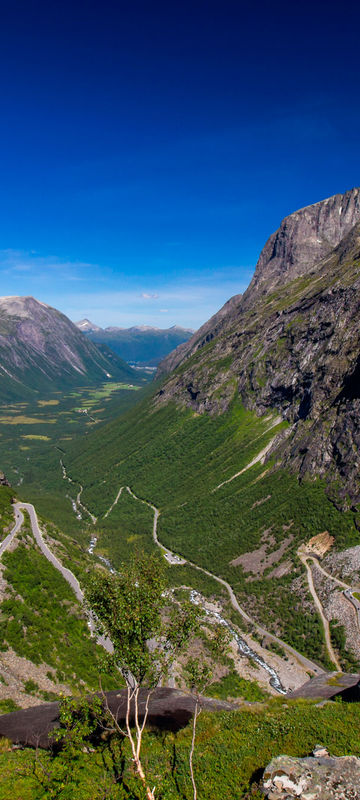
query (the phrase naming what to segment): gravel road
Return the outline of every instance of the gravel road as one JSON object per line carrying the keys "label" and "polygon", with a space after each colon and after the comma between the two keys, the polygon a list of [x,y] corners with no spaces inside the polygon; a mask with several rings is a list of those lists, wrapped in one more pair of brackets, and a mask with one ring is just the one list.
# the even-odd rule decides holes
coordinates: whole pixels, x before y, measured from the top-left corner
{"label": "gravel road", "polygon": [[[34,506],[29,503],[24,503],[16,502],[14,506],[16,521],[14,528],[7,538],[11,537],[10,541],[4,540],[0,549],[0,557],[4,550],[10,543],[23,523],[24,519],[21,509],[26,510],[29,514],[32,531],[35,539],[42,553],[47,559],[62,575],[72,589],[78,601],[83,605],[84,599],[84,594],[76,577],[70,570],[62,565],[58,558],[54,555],[45,542],[39,525],[37,515]],[[96,642],[109,652],[113,653],[113,646],[109,639],[99,636]],[[90,614],[88,622],[91,634],[94,634],[95,628],[95,620],[92,614]]]}
{"label": "gravel road", "polygon": [[10,533],[6,537],[0,545],[0,558],[7,549],[16,535],[24,521],[24,517],[22,513],[15,503],[14,505],[15,523]]}

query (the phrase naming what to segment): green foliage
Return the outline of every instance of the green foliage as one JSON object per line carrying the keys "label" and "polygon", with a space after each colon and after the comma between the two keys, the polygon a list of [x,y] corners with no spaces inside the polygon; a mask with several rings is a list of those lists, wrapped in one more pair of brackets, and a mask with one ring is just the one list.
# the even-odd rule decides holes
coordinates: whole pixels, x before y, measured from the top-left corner
{"label": "green foliage", "polygon": [[[219,624],[214,624],[208,634],[202,637],[202,641],[205,646],[205,653],[202,657],[190,656],[184,664],[182,673],[187,686],[191,692],[197,695],[202,694],[206,694],[214,681],[215,669],[219,662],[226,663],[229,661],[228,655],[231,637],[227,629],[223,626]],[[194,723],[196,727],[196,719]]]}
{"label": "green foliage", "polygon": [[233,670],[218,681],[211,684],[205,693],[210,696],[225,700],[229,697],[232,698],[241,698],[247,701],[255,702],[264,700],[266,694],[255,681],[247,680],[239,676],[237,672]]}
{"label": "green foliage", "polygon": [[152,537],[153,512],[150,508],[133,498],[127,491],[123,490],[118,502],[109,516],[98,521],[94,533],[98,540],[95,552],[106,556],[116,568],[129,557],[129,552],[140,551],[150,554],[158,551]]}
{"label": "green foliage", "polygon": [[[231,583],[240,602],[263,625],[274,632],[280,630],[282,637],[302,652],[326,665],[326,650],[321,623],[315,612],[311,613],[292,589],[293,580],[300,574],[296,553],[299,543],[324,530],[331,530],[338,548],[358,544],[359,538],[352,511],[342,515],[326,496],[324,484],[320,481],[298,483],[294,475],[257,464],[232,481],[213,491],[216,486],[246,466],[283,425],[270,428],[270,416],[260,419],[235,401],[227,413],[219,417],[199,416],[171,405],[157,409],[145,397],[131,410],[109,424],[91,432],[79,442],[67,440],[61,443],[62,452],[48,449],[46,458],[42,443],[35,460],[41,487],[25,481],[24,486],[31,499],[47,516],[57,520],[85,548],[94,532],[98,538],[96,552],[106,555],[117,569],[138,548],[150,554],[156,549],[152,538],[153,512],[149,507],[131,497],[125,489],[110,513],[106,516],[121,486],[130,486],[138,497],[155,504],[161,511],[158,524],[158,538],[172,550]],[[289,572],[281,577],[272,577],[271,566],[250,581],[241,566],[233,566],[231,562],[240,555],[258,548],[265,530],[270,530],[276,544],[266,546],[269,553],[277,548],[287,535],[285,530],[288,526],[292,538],[281,560],[291,564]],[[168,568],[168,585],[191,585],[207,596],[224,597],[224,589],[212,579],[187,564]],[[84,488],[81,499],[97,518],[95,530],[86,514],[83,520],[77,520],[65,493],[76,495],[81,483]],[[59,462],[60,454],[75,484],[71,486],[63,480]]]}
{"label": "green foliage", "polygon": [[[90,636],[84,613],[70,587],[58,571],[53,567],[36,547],[29,543],[19,544],[13,552],[6,552],[2,558],[5,565],[4,577],[9,585],[7,595],[0,605],[0,643],[2,648],[12,647],[18,655],[28,658],[35,664],[46,663],[59,673],[59,680],[67,682],[71,685],[77,686],[80,681],[90,688],[98,688],[98,671],[97,654],[101,651]],[[27,683],[30,692],[35,693],[39,688],[31,679]],[[109,679],[109,689],[114,683]]]}
{"label": "green foliage", "polygon": [[275,653],[285,660],[287,659],[287,654],[283,647],[282,647],[276,642],[270,640],[267,644],[267,649]]}
{"label": "green foliage", "polygon": [[183,673],[190,691],[199,694],[205,691],[205,689],[211,681],[212,675],[211,669],[208,663],[200,660],[199,658],[189,657],[183,669]]}
{"label": "green foliage", "polygon": [[0,542],[5,537],[14,524],[14,514],[11,502],[14,495],[14,490],[10,487],[0,485]]}
{"label": "green foliage", "polygon": [[[240,602],[257,621],[283,638],[303,653],[326,665],[327,658],[321,622],[292,588],[294,579],[301,575],[296,554],[299,543],[324,530],[332,530],[338,549],[359,543],[359,535],[352,511],[341,514],[328,498],[323,481],[305,481],[300,485],[295,477],[284,470],[274,470],[271,463],[264,468],[260,463],[215,491],[215,487],[243,469],[284,425],[271,426],[271,417],[260,418],[234,401],[228,412],[220,417],[199,416],[171,404],[157,408],[145,397],[123,415],[103,427],[87,429],[84,419],[76,422],[78,439],[61,441],[62,452],[40,442],[34,444],[38,449],[26,466],[22,490],[48,518],[56,519],[85,550],[93,533],[98,537],[97,552],[107,556],[117,569],[137,548],[151,554],[155,548],[152,536],[153,513],[149,507],[135,500],[124,490],[113,510],[106,516],[121,486],[130,486],[138,497],[155,504],[161,511],[158,524],[158,538],[173,551],[230,582]],[[245,572],[241,565],[233,566],[232,561],[244,553],[258,549],[265,530],[270,531],[275,543],[265,546],[269,555],[289,535],[291,539],[280,561],[291,563],[286,574],[274,577],[270,566],[254,576]],[[224,597],[224,590],[213,579],[187,565],[168,568],[168,585],[191,585],[207,596]],[[97,518],[95,530],[86,515],[77,521],[66,493],[75,495],[82,484],[82,500]],[[69,485],[62,477],[59,462],[60,454],[75,485]]]}
{"label": "green foliage", "polygon": [[30,679],[25,682],[24,687],[25,692],[29,694],[37,694],[39,690],[39,686],[36,682],[31,679]]}
{"label": "green foliage", "polygon": [[0,713],[3,714],[11,713],[19,709],[20,709],[20,707],[13,699],[9,698],[5,699],[1,699],[0,702]]}
{"label": "green foliage", "polygon": [[332,619],[329,624],[331,639],[340,656],[340,662],[342,667],[345,672],[357,672],[360,667],[359,661],[353,653],[349,651],[346,645],[346,631],[345,626],[341,624],[339,620],[335,619]]}
{"label": "green foliage", "polygon": [[103,573],[97,572],[90,578],[86,593],[87,602],[98,620],[99,631],[110,638],[114,647],[113,660],[127,682],[154,687],[166,676],[174,655],[186,642],[196,627],[199,613],[190,603],[171,609],[165,620],[162,612],[166,603],[165,590],[166,586],[164,561],[157,555],[136,554],[117,574]]}
{"label": "green foliage", "polygon": [[[272,758],[283,753],[302,757],[310,752],[319,741],[334,755],[360,755],[360,746],[358,732],[360,724],[360,708],[358,704],[330,703],[320,707],[309,701],[287,701],[282,697],[280,702],[272,701],[262,707],[228,713],[211,714],[203,712],[198,719],[198,743],[194,757],[199,797],[203,800],[213,800],[218,797],[228,800],[244,800],[258,776]],[[89,748],[81,749],[71,763],[60,754],[58,763],[67,764],[68,784],[58,786],[58,794],[52,796],[40,786],[33,773],[34,754],[29,750],[0,753],[0,768],[2,779],[0,786],[0,799],[43,800],[56,796],[58,800],[100,800],[105,797],[111,800],[143,800],[144,795],[136,784],[130,758],[130,749],[127,740],[121,746],[121,751],[107,740],[89,752]],[[144,757],[158,800],[191,800],[192,792],[188,769],[188,756],[192,733],[190,725],[177,733],[146,731],[143,745]],[[39,753],[41,762],[45,770],[55,769],[51,754]]]}
{"label": "green foliage", "polygon": [[60,706],[60,726],[53,732],[53,741],[61,744],[64,753],[71,759],[83,747],[85,740],[89,740],[99,726],[99,721],[103,715],[102,702],[97,695],[93,695],[91,699],[83,697],[78,698],[68,697],[61,697]]}

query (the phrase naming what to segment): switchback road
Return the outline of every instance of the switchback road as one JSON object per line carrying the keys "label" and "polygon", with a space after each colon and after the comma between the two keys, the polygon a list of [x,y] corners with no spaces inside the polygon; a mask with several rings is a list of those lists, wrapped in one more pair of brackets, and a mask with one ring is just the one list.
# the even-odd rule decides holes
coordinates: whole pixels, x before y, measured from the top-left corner
{"label": "switchback road", "polygon": [[4,539],[0,546],[0,558],[7,549],[13,540],[20,528],[24,521],[24,517],[22,513],[15,503],[14,507],[15,519],[15,523],[12,529],[8,535]]}
{"label": "switchback road", "polygon": [[[18,502],[14,504],[15,518],[15,524],[13,529],[0,546],[0,557],[7,548],[16,535],[24,521],[24,517],[22,510],[28,511],[32,530],[35,539],[42,553],[53,566],[59,571],[70,586],[79,602],[83,605],[84,599],[84,594],[76,577],[68,568],[64,567],[56,556],[52,552],[44,541],[42,532],[39,526],[37,515],[34,506],[29,503],[24,503]],[[97,638],[97,643],[103,647],[109,652],[113,652],[113,647],[111,641],[101,636]],[[89,619],[89,627],[92,634],[94,633],[95,627],[94,615],[90,614]]]}

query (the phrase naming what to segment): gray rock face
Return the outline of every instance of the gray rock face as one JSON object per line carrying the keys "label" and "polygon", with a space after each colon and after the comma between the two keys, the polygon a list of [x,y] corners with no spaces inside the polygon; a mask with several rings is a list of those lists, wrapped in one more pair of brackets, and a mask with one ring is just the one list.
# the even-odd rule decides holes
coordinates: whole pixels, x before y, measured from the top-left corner
{"label": "gray rock face", "polygon": [[[34,747],[49,748],[52,738],[52,731],[59,727],[59,702],[51,702],[6,714],[0,716],[0,735],[11,740],[15,744]],[[158,687],[150,694],[148,724],[156,726],[162,729],[175,731],[188,724],[195,710],[196,698],[178,690],[166,687]],[[119,723],[123,723],[126,715],[127,695],[125,688],[106,692],[106,699],[110,710],[116,717]],[[234,711],[236,704],[218,700],[214,698],[199,697],[200,707],[209,711]],[[143,720],[148,694],[147,690],[142,688],[139,694],[139,721]],[[130,716],[132,724],[134,719],[134,704],[130,709]]]}
{"label": "gray rock face", "polygon": [[262,295],[270,293],[276,288],[312,271],[315,265],[334,250],[360,219],[360,188],[355,188],[343,194],[338,194],[312,205],[303,208],[284,218],[278,230],[269,237],[259,257],[253,278],[244,295],[235,295],[184,344],[180,346],[159,364],[158,376],[168,374],[186,359],[220,333],[237,321],[239,314],[256,306]]}
{"label": "gray rock face", "polygon": [[6,477],[4,473],[0,470],[0,485],[10,487],[10,484]]}
{"label": "gray rock face", "polygon": [[360,800],[360,759],[352,756],[336,757],[330,757],[326,749],[319,747],[314,750],[313,756],[301,759],[284,756],[280,756],[273,759],[265,770],[262,783],[262,790],[267,800],[290,800],[290,798],[299,798],[299,800]]}
{"label": "gray rock face", "polygon": [[[262,265],[243,298],[230,306],[217,324],[204,336],[194,335],[192,349],[165,382],[159,395],[158,403],[172,399],[201,413],[219,414],[226,411],[235,396],[239,396],[246,407],[261,415],[274,408],[290,423],[286,438],[276,440],[273,448],[278,454],[278,462],[302,476],[319,475],[328,479],[335,502],[344,509],[360,503],[360,229],[359,221],[343,237],[338,245],[309,269],[300,256],[299,221],[291,220],[290,228],[298,234],[289,240],[289,253],[295,253],[290,266],[279,255],[267,261],[263,255]],[[359,190],[353,191],[292,215],[302,220],[311,214],[305,225],[321,224],[321,230],[336,237],[359,212]],[[329,249],[324,239],[316,245]],[[287,277],[280,279],[280,267]],[[273,245],[277,240],[278,234],[274,234]]]}
{"label": "gray rock face", "polygon": [[360,219],[360,188],[355,188],[343,194],[339,194],[299,210],[285,218],[277,231],[270,236],[260,255],[252,282],[244,296],[244,307],[254,303],[255,299],[265,291],[271,291],[282,282],[287,282],[310,272],[316,264],[333,250]]}

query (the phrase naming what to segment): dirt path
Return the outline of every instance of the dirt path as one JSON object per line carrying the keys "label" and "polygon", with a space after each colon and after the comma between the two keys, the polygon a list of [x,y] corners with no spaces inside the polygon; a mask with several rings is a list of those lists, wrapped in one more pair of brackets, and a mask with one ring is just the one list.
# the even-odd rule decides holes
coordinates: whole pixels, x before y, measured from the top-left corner
{"label": "dirt path", "polygon": [[24,517],[22,513],[15,503],[13,505],[15,516],[15,523],[12,529],[9,534],[8,534],[0,545],[0,558],[7,549],[13,540],[24,521]]}
{"label": "dirt path", "polygon": [[149,507],[154,513],[153,529],[152,531],[153,539],[155,543],[162,551],[166,559],[170,564],[175,565],[182,565],[186,563],[186,560],[175,554],[159,542],[157,535],[157,529],[158,519],[160,515],[160,510],[153,505],[149,502],[137,497],[130,487],[126,486],[125,488],[132,497],[138,501]]}
{"label": "dirt path", "polygon": [[358,600],[354,597],[353,593],[353,589],[350,585],[339,579],[333,576],[329,573],[321,566],[316,558],[309,554],[307,558],[312,561],[323,575],[328,579],[334,582],[338,585],[343,588],[343,594],[350,604],[355,615],[356,625],[360,634],[360,604]]}
{"label": "dirt path", "polygon": [[120,497],[124,488],[126,487],[122,486],[119,490],[117,495],[114,501],[108,510],[104,515],[104,519],[107,518],[112,511],[116,504],[117,504]]}
{"label": "dirt path", "polygon": [[[301,561],[306,568],[308,584],[310,592],[313,598],[314,604],[321,618],[323,626],[328,655],[330,659],[336,667],[337,671],[341,672],[342,670],[341,666],[333,648],[331,641],[329,622],[325,616],[322,605],[315,589],[313,579],[311,568],[308,562],[309,556],[299,548],[298,555]],[[322,571],[326,574],[324,570]]]}
{"label": "dirt path", "polygon": [[[222,482],[213,489],[212,492],[215,492],[223,486],[231,482],[249,469],[257,463],[263,463],[267,454],[271,448],[276,437],[272,437],[274,438],[257,454],[252,461],[248,463],[245,467],[226,480]],[[279,422],[275,422],[271,427],[274,427]]]}
{"label": "dirt path", "polygon": [[345,589],[350,589],[348,590],[352,591],[352,587],[348,584],[333,576],[329,573],[322,567],[317,559],[310,554],[307,554],[307,558],[312,561],[323,574],[326,577],[330,579],[337,584]]}
{"label": "dirt path", "polygon": [[[122,485],[119,489],[114,501],[104,516],[104,518],[108,517],[119,500],[124,489],[136,500],[150,508],[153,512],[154,516],[152,534],[154,542],[161,550],[169,564],[176,565],[181,565],[188,563],[196,569],[212,578],[227,589],[231,604],[238,613],[261,634],[280,646],[286,651],[292,655],[302,667],[318,675],[324,671],[320,666],[304,656],[281,639],[258,624],[240,605],[231,586],[228,582],[196,564],[177,555],[170,550],[159,541],[157,533],[157,528],[160,511],[155,505],[150,502],[138,497],[129,486]],[[215,491],[225,484],[230,482],[257,463],[263,461],[273,444],[275,437],[240,471],[216,487],[211,491]],[[282,420],[277,416],[267,430],[269,430],[279,424]],[[63,471],[63,475],[68,481],[73,482],[66,473],[66,469],[61,460],[61,466]],[[86,508],[87,513],[96,521],[96,518],[91,515]],[[333,662],[338,663],[335,658]],[[81,495],[82,487],[79,494]]]}

